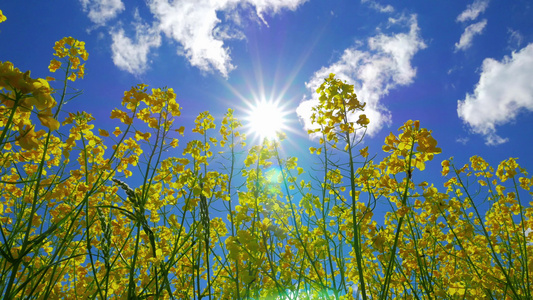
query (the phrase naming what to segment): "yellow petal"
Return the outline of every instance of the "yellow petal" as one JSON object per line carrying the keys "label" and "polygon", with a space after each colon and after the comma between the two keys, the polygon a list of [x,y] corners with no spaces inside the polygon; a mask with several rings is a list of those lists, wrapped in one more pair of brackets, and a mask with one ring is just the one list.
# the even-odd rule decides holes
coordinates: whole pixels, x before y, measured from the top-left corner
{"label": "yellow petal", "polygon": [[0,9],[0,23],[5,21],[7,18],[4,16],[2,11]]}
{"label": "yellow petal", "polygon": [[50,114],[44,113],[45,114],[40,113],[39,112],[38,117],[42,125],[48,128],[53,131],[58,130],[60,126],[59,122]]}

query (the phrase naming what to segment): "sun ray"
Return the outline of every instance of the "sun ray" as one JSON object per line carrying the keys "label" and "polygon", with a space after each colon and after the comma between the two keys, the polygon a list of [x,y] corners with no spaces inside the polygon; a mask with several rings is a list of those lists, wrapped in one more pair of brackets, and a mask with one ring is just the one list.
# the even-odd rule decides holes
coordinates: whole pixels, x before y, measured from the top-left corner
{"label": "sun ray", "polygon": [[[256,45],[250,49],[251,59],[250,63],[251,71],[241,75],[241,81],[237,82],[224,81],[225,85],[235,97],[231,99],[220,99],[235,108],[236,104],[235,99],[239,99],[237,106],[237,117],[244,121],[248,136],[254,138],[256,142],[262,142],[264,138],[276,139],[276,132],[281,132],[302,137],[307,137],[307,132],[303,130],[299,120],[294,117],[295,113],[294,103],[298,101],[292,96],[286,96],[290,89],[294,86],[294,82],[324,33],[327,26],[325,25],[318,31],[314,39],[309,40],[305,51],[291,64],[289,70],[286,64],[278,60],[273,70],[264,67],[260,58],[261,52]],[[264,76],[269,73],[271,77]]]}

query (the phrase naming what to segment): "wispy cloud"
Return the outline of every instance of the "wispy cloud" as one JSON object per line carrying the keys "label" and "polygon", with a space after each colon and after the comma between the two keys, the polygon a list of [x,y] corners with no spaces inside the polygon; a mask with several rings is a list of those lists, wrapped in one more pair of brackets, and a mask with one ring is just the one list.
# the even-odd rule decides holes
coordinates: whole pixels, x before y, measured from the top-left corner
{"label": "wispy cloud", "polygon": [[465,30],[461,36],[459,42],[455,44],[455,51],[463,50],[463,51],[471,47],[473,42],[473,38],[474,36],[482,33],[484,29],[487,24],[487,20],[485,19],[477,23],[472,24],[465,28]]}
{"label": "wispy cloud", "polygon": [[369,4],[371,8],[383,13],[390,13],[394,12],[394,7],[390,5],[384,5],[380,4],[375,1],[371,0],[361,0],[361,3],[365,3]]}
{"label": "wispy cloud", "polygon": [[114,18],[121,12],[125,9],[124,3],[121,2],[121,0],[80,0],[84,11],[87,12],[89,19],[93,22],[99,25],[104,25],[108,21]]}
{"label": "wispy cloud", "polygon": [[522,110],[533,111],[533,86],[530,81],[533,76],[533,43],[516,52],[512,52],[511,57],[505,56],[501,62],[490,58],[485,59],[482,66],[482,70],[479,81],[476,86],[473,94],[467,94],[464,100],[459,100],[457,110],[459,118],[469,125],[473,132],[484,135],[488,145],[495,145],[507,142],[508,138],[502,138],[496,134],[496,126],[505,124],[513,121]]}
{"label": "wispy cloud", "polygon": [[457,139],[456,137],[456,142],[460,143],[464,145],[466,145],[468,143],[469,139],[468,137],[458,137]]}
{"label": "wispy cloud", "polygon": [[[390,90],[399,86],[411,84],[416,74],[416,69],[411,64],[411,60],[418,51],[426,47],[420,35],[416,14],[409,17],[403,17],[399,19],[389,19],[390,24],[401,24],[408,28],[407,32],[392,34],[379,34],[367,40],[368,51],[359,50],[357,46],[346,49],[338,61],[328,66],[323,67],[315,73],[306,85],[312,94],[310,98],[304,98],[296,112],[303,122],[306,129],[313,128],[310,122],[311,108],[319,102],[315,91],[330,73],[335,73],[338,78],[354,85],[357,94],[360,101],[366,102],[365,113],[370,120],[367,133],[371,136],[378,132],[382,127],[391,122],[391,114],[380,102],[383,96],[387,95]],[[353,115],[349,117],[355,121],[359,115]]]}
{"label": "wispy cloud", "polygon": [[248,4],[254,6],[256,9],[256,13],[263,21],[266,24],[264,17],[264,13],[271,14],[275,14],[285,9],[291,10],[295,10],[302,4],[309,0],[225,0],[231,3]]}
{"label": "wispy cloud", "polygon": [[524,38],[521,33],[517,30],[515,30],[508,28],[508,32],[510,36],[509,35],[508,43],[510,47],[520,47],[524,39]]}
{"label": "wispy cloud", "polygon": [[[275,14],[285,9],[294,10],[308,0],[219,0],[215,1],[205,0],[147,0],[147,4],[155,20],[148,31],[136,30],[135,39],[129,38],[120,25],[115,25],[111,31],[113,42],[112,48],[113,54],[113,60],[117,66],[132,73],[137,74],[147,69],[147,55],[161,44],[161,33],[177,43],[177,54],[185,57],[191,65],[205,72],[217,72],[226,77],[235,67],[231,61],[231,52],[225,41],[246,38],[242,32],[243,19],[251,17],[268,25],[265,20],[265,14]],[[124,4],[119,0],[80,0],[89,17],[93,22],[102,25],[115,16],[124,9]]]}
{"label": "wispy cloud", "polygon": [[456,20],[459,22],[472,21],[474,20],[482,13],[487,9],[489,2],[489,0],[475,0],[472,4],[468,5],[466,9],[458,16]]}

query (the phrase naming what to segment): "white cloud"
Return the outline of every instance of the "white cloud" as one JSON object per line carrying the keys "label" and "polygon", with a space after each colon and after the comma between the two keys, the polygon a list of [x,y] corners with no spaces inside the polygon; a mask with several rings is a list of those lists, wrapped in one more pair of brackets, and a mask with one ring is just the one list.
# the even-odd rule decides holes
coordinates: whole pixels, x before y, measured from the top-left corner
{"label": "white cloud", "polygon": [[485,135],[487,145],[496,145],[508,141],[496,134],[496,126],[511,122],[517,117],[518,113],[525,110],[533,111],[533,86],[530,81],[533,76],[533,42],[517,52],[513,52],[510,57],[505,56],[501,62],[490,58],[484,60],[480,77],[473,94],[467,94],[464,100],[459,100],[457,109],[458,115],[464,122],[470,126],[473,132]]}
{"label": "white cloud", "polygon": [[489,2],[489,0],[475,0],[472,4],[468,5],[466,10],[461,13],[457,18],[456,20],[459,22],[463,22],[471,20],[473,21],[474,20],[482,13],[487,9]]}
{"label": "white cloud", "polygon": [[[158,28],[168,37],[179,43],[178,54],[185,56],[192,65],[203,71],[210,71],[214,70],[227,77],[229,72],[235,68],[231,61],[230,49],[225,45],[225,41],[231,39],[243,39],[244,35],[239,29],[241,22],[240,13],[237,8],[242,7],[246,8],[255,7],[256,13],[266,24],[263,13],[276,13],[283,9],[293,10],[308,0],[219,0],[215,1],[205,0],[184,0],[180,1],[162,0],[150,0],[148,3],[151,11],[158,21]],[[223,24],[218,15],[227,15]]]}
{"label": "white cloud", "polygon": [[369,4],[371,8],[383,13],[390,13],[394,12],[394,7],[393,7],[390,5],[382,5],[374,1],[368,0],[361,0],[362,3],[367,3]]}
{"label": "white cloud", "polygon": [[284,9],[295,10],[302,4],[309,0],[241,0],[229,0],[228,2],[248,3],[249,4],[256,7],[256,12],[259,17],[266,23],[264,19],[264,13],[270,13],[275,14],[279,12]]}
{"label": "white cloud", "polygon": [[[420,36],[416,16],[412,14],[411,18],[389,19],[390,23],[403,24],[409,27],[408,32],[394,34],[390,35],[382,34],[369,38],[367,42],[369,51],[362,51],[356,46],[345,50],[340,60],[327,67],[323,67],[315,73],[306,85],[312,94],[311,99],[304,99],[297,109],[297,113],[302,120],[306,129],[313,128],[310,122],[311,108],[318,103],[316,90],[330,73],[335,73],[338,78],[354,85],[356,93],[360,101],[366,102],[365,113],[370,120],[367,133],[371,136],[378,132],[383,126],[389,124],[391,120],[391,114],[380,102],[381,98],[388,94],[389,90],[402,85],[411,84],[416,74],[416,69],[411,66],[411,59],[418,51],[427,47]],[[351,120],[357,120],[358,116],[353,114]]]}
{"label": "white cloud", "polygon": [[161,43],[161,38],[159,33],[156,29],[152,28],[145,24],[137,23],[135,26],[135,41],[126,36],[125,31],[121,29],[111,32],[112,40],[112,56],[114,64],[121,69],[137,75],[144,72],[146,70],[148,63],[148,56],[150,49],[159,47]]}
{"label": "white cloud", "polygon": [[460,143],[464,145],[466,145],[468,143],[469,139],[468,137],[458,137],[457,139],[456,137],[456,142]]}
{"label": "white cloud", "polygon": [[201,0],[199,1],[180,1],[154,0],[149,3],[151,11],[160,22],[159,27],[167,36],[175,40],[181,44],[178,54],[186,56],[186,57],[192,65],[204,71],[215,69],[225,76],[235,67],[232,65],[228,47],[224,47],[224,39],[214,37],[215,26],[221,22],[217,15],[217,10],[223,9],[226,1],[214,2]]}
{"label": "white cloud", "polygon": [[483,20],[477,23],[472,24],[465,28],[465,30],[461,36],[459,42],[455,44],[455,51],[463,50],[463,51],[471,47],[472,45],[473,38],[474,36],[482,33],[487,23],[486,19]]}
{"label": "white cloud", "polygon": [[[191,65],[208,72],[216,71],[225,77],[236,67],[231,63],[231,52],[225,41],[245,38],[242,31],[243,19],[254,18],[261,21],[268,26],[265,18],[265,14],[275,14],[285,9],[294,10],[309,0],[146,0],[147,4],[155,20],[150,30],[145,24],[142,31],[137,28],[135,41],[127,37],[123,29],[111,29],[113,43],[112,47],[113,55],[113,60],[118,67],[132,73],[137,74],[147,69],[147,57],[152,48],[158,48],[161,43],[161,31],[169,38],[177,42],[177,54],[185,56]],[[119,0],[79,0],[84,10],[92,21],[98,25],[104,25],[125,9],[124,4]],[[135,19],[137,23],[143,23],[136,11]]]}
{"label": "white cloud", "polygon": [[88,12],[88,16],[91,21],[99,25],[104,25],[108,21],[112,19],[125,9],[124,3],[121,2],[121,0],[80,0],[81,3],[85,12]]}
{"label": "white cloud", "polygon": [[517,30],[513,30],[509,28],[508,31],[508,32],[510,35],[508,40],[508,44],[511,46],[517,45],[516,46],[516,47],[520,47],[524,39],[521,33]]}

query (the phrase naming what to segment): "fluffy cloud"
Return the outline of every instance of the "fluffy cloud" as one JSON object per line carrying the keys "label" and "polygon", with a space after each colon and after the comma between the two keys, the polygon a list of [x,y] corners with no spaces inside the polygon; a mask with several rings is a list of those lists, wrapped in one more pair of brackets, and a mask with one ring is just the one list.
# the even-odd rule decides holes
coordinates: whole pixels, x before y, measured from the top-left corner
{"label": "fluffy cloud", "polygon": [[91,21],[99,25],[104,25],[108,21],[112,19],[125,9],[125,7],[121,0],[80,0],[81,3],[85,12],[88,12],[88,16]]}
{"label": "fluffy cloud", "polygon": [[[382,34],[367,39],[368,51],[363,51],[355,47],[346,49],[338,61],[317,71],[306,85],[312,95],[310,99],[304,99],[297,109],[297,113],[302,120],[306,129],[312,128],[310,122],[311,108],[319,102],[315,91],[330,73],[335,73],[338,78],[354,85],[357,94],[360,101],[366,102],[365,113],[370,120],[367,133],[372,136],[391,120],[391,114],[380,102],[383,96],[387,95],[390,90],[398,86],[411,84],[416,74],[416,69],[411,66],[411,59],[418,51],[426,47],[420,35],[416,15],[397,19],[390,19],[389,22],[406,26],[409,31],[390,35]],[[359,115],[351,115],[352,120],[356,121]]]}
{"label": "fluffy cloud", "polygon": [[471,47],[472,45],[473,38],[474,36],[482,33],[487,23],[487,20],[483,20],[479,22],[472,24],[465,28],[465,30],[461,36],[459,42],[455,44],[455,51],[463,50],[463,51]]}
{"label": "fluffy cloud", "polygon": [[[255,7],[255,11],[258,17],[264,21],[263,13],[276,13],[283,9],[295,9],[307,0],[226,0],[211,1],[207,0],[184,0],[180,1],[158,0],[152,0],[148,2],[151,11],[158,21],[158,28],[168,37],[179,43],[178,54],[185,56],[192,65],[204,71],[214,70],[226,77],[234,67],[231,62],[230,49],[224,44],[224,40],[235,39],[240,39],[244,37],[238,27],[240,22],[239,7]],[[219,15],[227,15],[226,23],[222,24]]]}
{"label": "fluffy cloud", "polygon": [[[294,10],[309,0],[146,0],[147,4],[155,20],[150,29],[144,25],[142,31],[137,27],[135,40],[128,38],[120,25],[115,25],[111,31],[113,43],[112,47],[113,55],[113,60],[118,67],[132,73],[137,74],[147,69],[147,57],[152,48],[157,48],[161,43],[161,33],[178,43],[177,54],[185,56],[191,65],[208,72],[215,71],[226,77],[235,67],[231,62],[231,53],[224,41],[234,39],[244,39],[245,37],[241,30],[243,18],[253,17],[267,25],[265,14],[275,14],[285,9]],[[121,0],[80,0],[84,10],[88,13],[88,17],[96,24],[103,25],[125,9]]]}
{"label": "fluffy cloud", "polygon": [[111,32],[112,40],[112,56],[114,64],[121,69],[129,72],[133,74],[140,74],[146,70],[148,63],[148,56],[150,49],[159,47],[161,43],[161,38],[158,29],[150,28],[147,24],[137,23],[135,26],[135,41],[126,36],[124,30],[120,29]]}
{"label": "fluffy cloud", "polygon": [[181,45],[178,54],[183,55],[188,59],[191,65],[195,66],[204,71],[215,69],[225,76],[235,67],[231,64],[230,52],[224,45],[224,36],[220,34],[215,37],[215,28],[220,21],[217,16],[217,10],[224,10],[225,1],[178,1],[154,0],[149,3],[151,11],[159,21],[159,29],[164,32],[166,36],[176,41]]}
{"label": "fluffy cloud", "polygon": [[456,20],[459,22],[472,21],[474,20],[482,13],[487,9],[489,2],[489,0],[475,0],[472,4],[468,5],[466,10],[461,13],[457,18]]}
{"label": "fluffy cloud", "polygon": [[469,125],[473,132],[485,135],[487,145],[496,145],[508,141],[496,134],[496,125],[501,125],[513,121],[520,111],[526,110],[533,111],[533,86],[530,81],[533,76],[533,43],[514,53],[509,57],[505,56],[501,62],[490,58],[485,59],[482,65],[482,70],[479,81],[473,94],[467,94],[464,100],[459,100],[457,110],[459,118]]}

